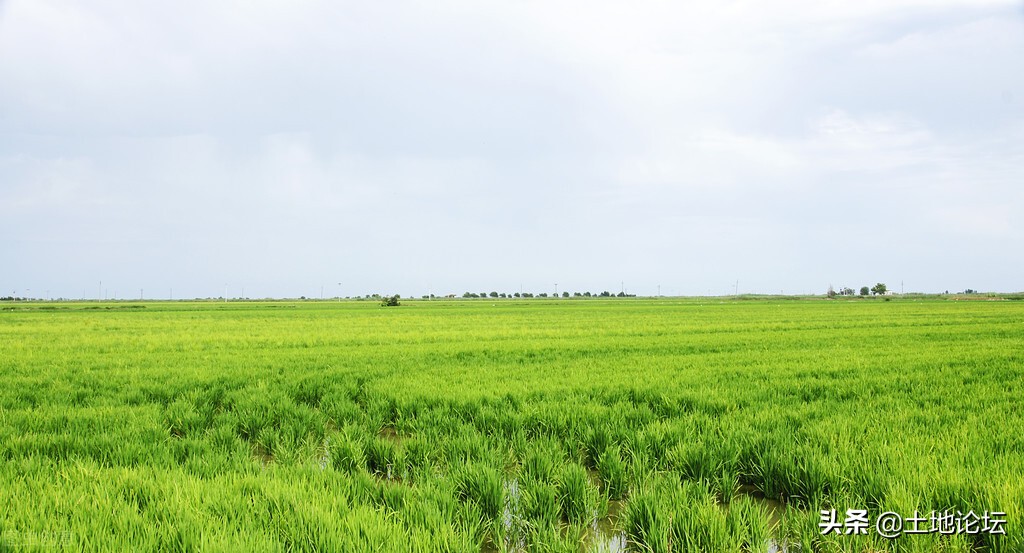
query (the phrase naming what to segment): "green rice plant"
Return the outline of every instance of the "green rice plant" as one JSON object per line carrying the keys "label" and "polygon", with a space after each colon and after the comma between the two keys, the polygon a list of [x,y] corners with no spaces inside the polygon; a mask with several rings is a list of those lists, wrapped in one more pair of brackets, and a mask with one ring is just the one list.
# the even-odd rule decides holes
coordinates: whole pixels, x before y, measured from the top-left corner
{"label": "green rice plant", "polygon": [[410,477],[423,476],[428,476],[434,473],[435,464],[439,462],[436,449],[428,439],[417,436],[405,440],[402,444],[407,471]]}
{"label": "green rice plant", "polygon": [[580,549],[580,543],[575,534],[570,531],[565,531],[556,526],[550,525],[540,525],[531,529],[528,538],[528,550],[549,553],[579,553]]}
{"label": "green rice plant", "polygon": [[588,466],[592,468],[597,468],[600,456],[612,445],[612,439],[610,434],[604,426],[597,426],[587,430],[584,436],[584,444]]}
{"label": "green rice plant", "polygon": [[755,451],[755,464],[753,468],[753,478],[756,486],[763,492],[766,497],[783,499],[788,496],[789,485],[792,480],[790,474],[793,468],[782,456],[773,449]]}
{"label": "green rice plant", "polygon": [[493,522],[493,531],[494,541],[502,545],[504,549],[515,550],[525,549],[531,524],[525,515],[525,505],[522,487],[517,479],[509,479],[504,482],[504,492],[505,504],[500,518]]}
{"label": "green rice plant", "polygon": [[787,508],[785,520],[791,523],[788,532],[789,542],[800,547],[800,551],[817,551],[822,549],[823,538],[818,525],[820,521],[819,513],[812,511],[807,511],[794,508]]}
{"label": "green rice plant", "polygon": [[658,495],[649,485],[642,485],[631,497],[624,514],[624,528],[629,542],[636,545],[640,550],[655,553],[669,552],[669,532],[671,524],[671,519]]}
{"label": "green rice plant", "polygon": [[786,505],[784,514],[779,519],[779,523],[777,527],[773,528],[773,535],[778,544],[788,550],[790,548],[795,549],[803,547],[801,531],[802,527],[801,518],[805,512],[792,505]]}
{"label": "green rice plant", "polygon": [[366,440],[365,455],[367,469],[372,473],[392,478],[395,471],[396,460],[399,460],[399,452],[394,443],[387,439],[377,437]]}
{"label": "green rice plant", "polygon": [[524,459],[531,448],[530,442],[521,426],[519,426],[509,433],[507,439],[507,450],[506,465],[511,469],[517,464],[519,460]]}
{"label": "green rice plant", "polygon": [[331,386],[330,382],[322,375],[310,375],[292,384],[288,393],[297,404],[305,405],[312,408],[319,408],[321,402]]}
{"label": "green rice plant", "polygon": [[190,435],[200,430],[204,424],[205,420],[201,413],[197,410],[192,402],[185,398],[178,398],[171,403],[166,409],[165,418],[169,434],[173,437],[182,437]]}
{"label": "green rice plant", "polygon": [[553,448],[547,447],[541,446],[532,448],[526,455],[522,464],[522,472],[524,477],[544,482],[549,482],[553,480],[555,475],[556,467],[563,462],[562,455]]}
{"label": "green rice plant", "polygon": [[359,405],[351,398],[346,395],[339,392],[327,393],[320,398],[318,404],[318,408],[331,423],[335,426],[342,426],[346,424],[353,424],[363,422],[364,414]]}
{"label": "green rice plant", "polygon": [[520,480],[521,505],[524,518],[536,527],[556,526],[561,517],[557,488],[552,484],[530,479]]}
{"label": "green rice plant", "polygon": [[208,430],[206,438],[211,444],[215,448],[226,453],[232,453],[237,451],[240,447],[244,446],[244,442],[240,440],[233,427],[229,424],[221,424]]}
{"label": "green rice plant", "polygon": [[590,483],[587,471],[581,466],[571,463],[562,467],[559,476],[557,485],[559,509],[563,518],[571,524],[589,522],[594,516],[597,505],[597,491]]}
{"label": "green rice plant", "polygon": [[669,452],[676,442],[675,438],[672,434],[670,429],[663,424],[655,424],[645,428],[641,435],[641,442],[655,468],[660,469],[665,467],[669,459]]}
{"label": "green rice plant", "polygon": [[739,490],[739,477],[735,469],[731,465],[723,464],[721,467],[720,472],[716,480],[714,481],[715,489],[719,501],[724,504],[730,504],[733,498]]}
{"label": "green rice plant", "polygon": [[657,471],[651,458],[646,449],[634,442],[629,442],[628,437],[622,448],[623,459],[626,464],[627,476],[627,481],[633,483],[644,481]]}
{"label": "green rice plant", "polygon": [[683,510],[675,510],[671,520],[668,541],[670,550],[685,551],[710,551],[721,552],[740,551],[735,538],[729,534],[725,516],[722,512],[706,508],[692,508]]}
{"label": "green rice plant", "polygon": [[723,472],[726,468],[722,460],[707,446],[702,442],[687,441],[676,445],[667,453],[668,465],[685,479],[692,480],[716,481],[722,477]]}
{"label": "green rice plant", "polygon": [[604,490],[609,499],[618,500],[623,498],[626,494],[628,485],[626,467],[620,456],[620,450],[618,446],[608,446],[599,457],[597,465],[598,474],[604,487]]}
{"label": "green rice plant", "polygon": [[[0,313],[0,533],[9,549],[127,550],[359,550],[480,551],[483,545],[525,549],[586,550],[592,516],[602,518],[609,498],[629,496],[617,518],[635,550],[763,550],[765,526],[777,507],[757,495],[787,500],[777,537],[802,551],[1011,552],[1024,550],[1017,522],[1024,511],[1024,470],[1021,360],[1024,305],[1020,302],[956,302],[924,298],[894,298],[892,302],[753,299],[663,299],[409,303],[397,312],[383,312],[369,302],[154,302],[133,310],[119,303],[20,305]],[[819,508],[924,511],[947,508],[1008,511],[1008,535],[917,536],[888,541],[875,536],[822,536],[817,525]],[[518,521],[506,527],[505,511]]]}
{"label": "green rice plant", "polygon": [[671,514],[669,526],[669,546],[675,550],[690,551],[738,551],[738,537],[729,533],[726,512],[717,505],[715,499],[705,484],[683,481],[681,485],[672,489],[666,490],[668,510]]}
{"label": "green rice plant", "polygon": [[366,469],[366,457],[363,442],[359,437],[358,432],[351,429],[347,429],[333,436],[329,450],[332,464],[335,469],[347,472],[352,472]]}
{"label": "green rice plant", "polygon": [[478,505],[485,520],[492,520],[499,516],[505,503],[504,496],[503,477],[499,472],[489,466],[477,463],[473,463],[457,469],[453,476],[456,492],[460,500],[473,502]]}
{"label": "green rice plant", "polygon": [[[364,507],[356,507],[342,519],[340,528],[342,540],[339,544],[339,550],[352,551],[371,551],[379,548],[386,549],[396,549],[404,547],[408,543],[404,533],[398,521],[383,515],[378,511]],[[284,541],[287,549],[289,544],[293,550],[308,545],[301,534],[296,534],[293,539]]]}
{"label": "green rice plant", "polygon": [[881,452],[875,451],[867,451],[846,460],[846,466],[841,470],[846,479],[852,482],[850,488],[863,498],[864,507],[877,508],[881,506],[888,491],[889,484],[886,476],[889,463],[881,456]]}
{"label": "green rice plant", "polygon": [[406,509],[413,493],[409,487],[399,483],[389,482],[382,482],[380,485],[382,502],[383,506],[389,510],[395,512],[401,512]]}
{"label": "green rice plant", "polygon": [[486,460],[492,458],[491,452],[488,446],[487,439],[483,436],[474,432],[463,429],[463,431],[456,435],[449,438],[449,440],[445,445],[445,455],[449,463],[460,463],[481,462]]}
{"label": "green rice plant", "polygon": [[274,458],[275,454],[280,453],[280,450],[287,449],[287,444],[282,442],[281,443],[279,430],[270,426],[261,427],[253,442],[256,451],[256,455],[266,462],[271,462]]}
{"label": "green rice plant", "polygon": [[[829,460],[811,455],[800,457],[796,464],[796,470],[795,495],[799,498],[798,504],[809,507],[821,504],[830,493],[835,485],[837,478],[833,476],[835,468]],[[865,507],[878,507],[878,499],[869,498],[865,503]]]}
{"label": "green rice plant", "polygon": [[727,534],[735,538],[738,545],[745,551],[767,551],[772,540],[772,531],[769,525],[769,515],[763,503],[753,500],[748,496],[740,495],[728,505],[726,516]]}

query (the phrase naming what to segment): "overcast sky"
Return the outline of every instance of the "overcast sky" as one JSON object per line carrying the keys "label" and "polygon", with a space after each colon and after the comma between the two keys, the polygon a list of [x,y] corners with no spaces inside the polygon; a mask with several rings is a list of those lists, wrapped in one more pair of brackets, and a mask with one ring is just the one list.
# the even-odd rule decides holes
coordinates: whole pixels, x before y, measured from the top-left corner
{"label": "overcast sky", "polygon": [[1024,290],[1024,4],[1018,1],[950,0],[603,2],[516,1],[342,2],[181,2],[0,0],[0,293],[45,297],[166,297],[267,296],[401,294],[570,290],[681,294],[740,293],[823,293],[829,285],[855,287],[884,282],[897,291]]}

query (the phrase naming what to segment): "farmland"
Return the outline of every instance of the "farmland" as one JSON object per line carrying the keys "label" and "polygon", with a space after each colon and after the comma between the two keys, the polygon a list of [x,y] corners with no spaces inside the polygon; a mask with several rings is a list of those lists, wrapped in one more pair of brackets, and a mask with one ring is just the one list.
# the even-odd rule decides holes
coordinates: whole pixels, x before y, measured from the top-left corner
{"label": "farmland", "polygon": [[[24,303],[0,310],[0,550],[501,551],[512,550],[765,551],[781,545],[792,551],[1024,551],[1024,492],[1024,301],[739,300],[683,299],[416,301],[385,309],[374,302],[272,302]],[[1006,535],[924,533],[887,539],[875,533],[821,535],[819,510],[867,509],[870,514],[942,510],[1006,512]]]}

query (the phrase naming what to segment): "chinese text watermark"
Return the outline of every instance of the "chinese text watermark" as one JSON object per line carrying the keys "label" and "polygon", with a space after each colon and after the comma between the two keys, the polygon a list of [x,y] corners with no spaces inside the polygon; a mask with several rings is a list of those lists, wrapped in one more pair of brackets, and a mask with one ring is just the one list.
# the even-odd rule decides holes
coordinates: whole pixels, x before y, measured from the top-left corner
{"label": "chinese text watermark", "polygon": [[907,516],[891,511],[881,512],[872,522],[867,509],[847,509],[842,520],[838,519],[836,510],[820,510],[819,528],[822,535],[831,534],[851,535],[867,534],[872,530],[881,536],[892,539],[903,535],[922,534],[966,534],[970,535],[983,534],[1006,534],[1006,513],[999,511],[985,511],[979,514],[971,510],[964,512],[957,510],[930,511],[925,513],[914,511],[913,515]]}

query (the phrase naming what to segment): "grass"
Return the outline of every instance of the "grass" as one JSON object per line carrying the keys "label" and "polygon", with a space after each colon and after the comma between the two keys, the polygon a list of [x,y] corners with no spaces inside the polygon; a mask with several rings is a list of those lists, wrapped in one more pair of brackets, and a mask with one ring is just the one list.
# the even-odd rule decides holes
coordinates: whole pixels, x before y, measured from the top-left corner
{"label": "grass", "polygon": [[[802,551],[1024,551],[1024,411],[1024,303],[929,299],[832,301],[754,298],[737,301],[710,299],[407,302],[385,309],[369,302],[17,304],[0,313],[0,549],[40,549],[476,551],[491,548],[567,551],[588,548],[589,523],[607,511],[609,499],[626,502],[618,524],[637,551],[760,551],[771,539],[802,545]],[[945,509],[1007,511],[1007,536],[821,536],[817,526],[821,509],[869,508],[870,512]],[[764,506],[744,490],[785,503],[787,512],[777,528],[770,528]]]}

